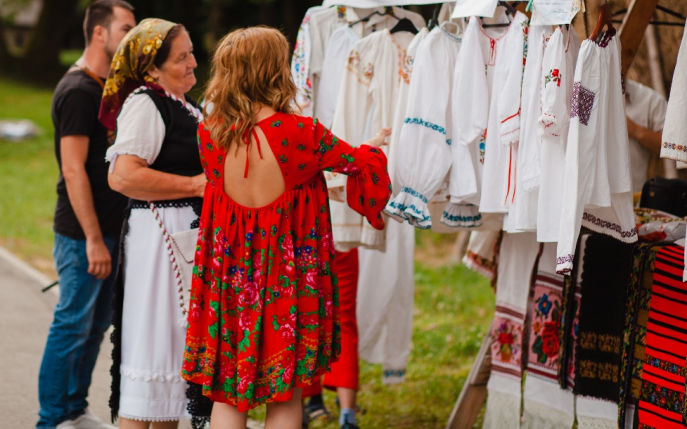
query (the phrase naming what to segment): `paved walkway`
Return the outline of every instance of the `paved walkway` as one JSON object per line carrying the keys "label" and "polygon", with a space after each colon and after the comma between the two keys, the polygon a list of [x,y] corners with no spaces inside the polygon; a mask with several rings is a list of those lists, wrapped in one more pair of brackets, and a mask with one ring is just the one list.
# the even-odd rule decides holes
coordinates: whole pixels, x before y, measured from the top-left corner
{"label": "paved walkway", "polygon": [[[2,373],[0,377],[0,428],[15,429],[33,428],[38,419],[39,409],[37,387],[38,373],[49,328],[53,318],[53,309],[57,302],[59,292],[57,286],[46,293],[40,291],[53,281],[14,256],[4,248],[0,247],[0,369]],[[109,372],[111,364],[111,344],[108,336],[102,343],[101,349],[94,373],[88,400],[91,411],[105,421],[109,421],[110,410],[108,405],[111,379]],[[249,421],[249,428],[258,429],[264,427],[259,422]],[[181,422],[178,429],[190,429],[190,422]]]}

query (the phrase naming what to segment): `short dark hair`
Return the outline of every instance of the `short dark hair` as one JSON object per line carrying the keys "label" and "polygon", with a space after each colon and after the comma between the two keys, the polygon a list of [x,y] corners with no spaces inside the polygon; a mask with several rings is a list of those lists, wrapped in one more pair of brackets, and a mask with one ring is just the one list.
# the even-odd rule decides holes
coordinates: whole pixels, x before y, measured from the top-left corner
{"label": "short dark hair", "polygon": [[133,12],[134,8],[131,4],[124,0],[98,0],[90,5],[86,10],[86,13],[83,26],[86,45],[90,44],[92,37],[94,28],[99,25],[108,29],[109,29],[111,23],[114,15],[114,8],[119,7]]}
{"label": "short dark hair", "polygon": [[183,33],[181,32],[187,31],[185,27],[181,24],[177,24],[169,30],[169,31],[158,51],[153,63],[159,70],[168,58],[171,51],[172,44],[175,39]]}

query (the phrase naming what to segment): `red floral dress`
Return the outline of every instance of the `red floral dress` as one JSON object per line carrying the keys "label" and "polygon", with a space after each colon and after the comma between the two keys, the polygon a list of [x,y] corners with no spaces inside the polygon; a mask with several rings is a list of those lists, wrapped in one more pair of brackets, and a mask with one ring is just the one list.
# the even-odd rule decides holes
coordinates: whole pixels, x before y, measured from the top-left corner
{"label": "red floral dress", "polygon": [[278,113],[258,123],[279,163],[287,190],[272,203],[260,208],[248,208],[235,203],[223,190],[223,163],[226,152],[215,148],[208,132],[201,123],[198,136],[202,163],[209,182],[205,192],[193,278],[184,363],[181,374],[187,381],[202,385],[204,395],[214,401],[232,404],[245,411],[267,402],[291,400],[293,387],[304,387],[329,370],[340,354],[340,333],[337,280],[333,268],[334,254],[327,189],[322,171],[326,169],[348,175],[347,194],[348,204],[367,218],[374,227],[382,229],[385,223],[380,215],[390,196],[391,188],[384,154],[378,149],[365,145],[355,148],[338,139],[314,119]]}

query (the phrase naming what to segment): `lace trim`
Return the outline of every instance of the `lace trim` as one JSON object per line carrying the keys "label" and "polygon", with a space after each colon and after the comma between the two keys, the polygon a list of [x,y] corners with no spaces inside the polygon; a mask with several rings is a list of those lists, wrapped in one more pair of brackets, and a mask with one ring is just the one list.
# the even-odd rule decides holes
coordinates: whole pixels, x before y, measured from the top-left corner
{"label": "lace trim", "polygon": [[182,380],[181,375],[176,372],[168,372],[144,370],[138,370],[121,364],[120,369],[120,374],[132,380],[136,380],[141,379],[147,382],[153,381],[166,382],[181,382]]}
{"label": "lace trim", "polygon": [[192,416],[191,424],[193,429],[204,429],[209,423],[212,410],[213,402],[208,398],[203,395],[201,385],[189,382],[186,394],[188,401],[187,410]]}
{"label": "lace trim", "polygon": [[119,416],[130,420],[146,422],[166,422],[177,421],[187,419],[187,416],[171,417],[145,417],[133,416],[122,413],[120,413]]}
{"label": "lace trim", "polygon": [[561,428],[572,428],[574,421],[574,416],[566,414],[565,412],[555,409],[550,406],[531,400],[524,400],[524,421],[521,429],[538,429]]}
{"label": "lace trim", "polygon": [[[202,211],[203,200],[200,198],[184,198],[186,199],[173,200],[155,201],[154,203],[157,208],[175,208],[192,207],[195,213],[199,215]],[[130,200],[130,208],[135,209],[150,209],[149,203],[147,201],[135,200]]]}
{"label": "lace trim", "polygon": [[502,429],[512,427],[516,427],[520,419],[520,408],[521,402],[520,398],[513,395],[506,394],[493,390],[489,390],[484,418],[483,429]]}
{"label": "lace trim", "polygon": [[577,416],[578,425],[577,429],[617,429],[617,420],[612,420],[599,418],[589,417]]}

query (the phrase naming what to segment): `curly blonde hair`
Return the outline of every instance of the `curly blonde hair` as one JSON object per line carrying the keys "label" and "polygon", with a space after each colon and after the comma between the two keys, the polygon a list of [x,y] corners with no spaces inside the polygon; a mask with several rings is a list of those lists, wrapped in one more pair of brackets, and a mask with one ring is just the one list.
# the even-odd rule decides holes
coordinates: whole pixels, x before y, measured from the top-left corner
{"label": "curly blonde hair", "polygon": [[235,30],[228,34],[219,43],[212,59],[212,75],[205,92],[206,105],[205,112],[205,125],[218,148],[228,150],[232,142],[238,142],[254,125],[253,117],[261,105],[269,106],[278,112],[293,113],[293,104],[297,89],[292,79],[290,68],[290,50],[289,43],[281,32],[273,28],[261,26]]}

